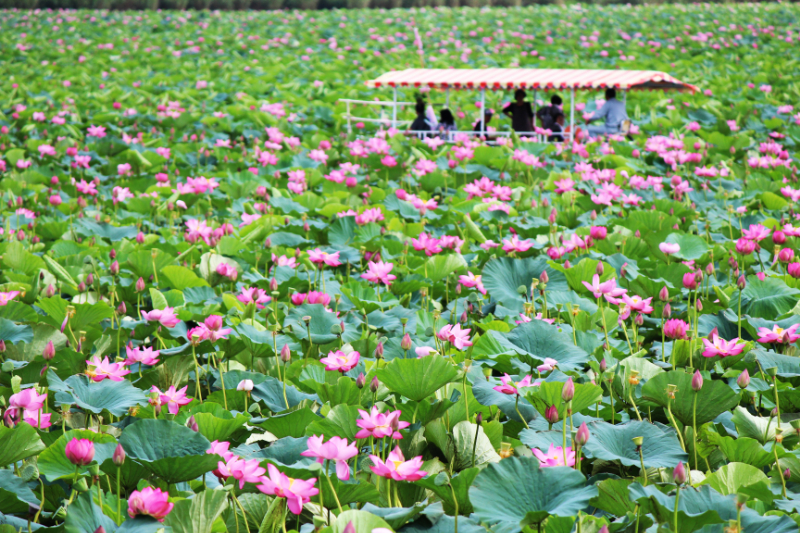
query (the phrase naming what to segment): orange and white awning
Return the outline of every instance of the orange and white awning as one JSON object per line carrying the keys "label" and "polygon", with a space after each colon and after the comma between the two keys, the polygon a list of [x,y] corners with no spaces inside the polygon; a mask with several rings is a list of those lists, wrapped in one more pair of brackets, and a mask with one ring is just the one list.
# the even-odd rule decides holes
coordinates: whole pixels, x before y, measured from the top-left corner
{"label": "orange and white awning", "polygon": [[427,87],[437,89],[465,89],[469,90],[484,89],[502,90],[519,89],[556,89],[595,90],[609,88],[632,90],[636,89],[694,91],[699,90],[696,86],[682,82],[666,73],[658,71],[630,70],[547,69],[518,69],[490,68],[488,69],[410,69],[388,72],[376,79],[366,82],[367,86],[376,88],[385,87]]}

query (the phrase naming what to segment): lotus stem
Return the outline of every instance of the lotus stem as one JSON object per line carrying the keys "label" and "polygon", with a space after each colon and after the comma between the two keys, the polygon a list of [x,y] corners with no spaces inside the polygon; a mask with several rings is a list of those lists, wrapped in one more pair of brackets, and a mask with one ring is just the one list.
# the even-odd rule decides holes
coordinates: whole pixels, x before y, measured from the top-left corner
{"label": "lotus stem", "polygon": [[676,422],[671,410],[671,401],[672,400],[668,399],[667,408],[668,417],[669,417],[678,435],[680,442],[682,448],[684,452],[686,452],[686,448],[684,440],[680,430]]}
{"label": "lotus stem", "polygon": [[515,405],[515,409],[518,415],[527,429],[530,429],[528,424],[524,417],[522,415],[518,408],[519,396],[517,393],[516,398]]}
{"label": "lotus stem", "polygon": [[333,486],[328,472],[329,462],[327,459],[325,462],[325,467],[324,474],[336,502],[340,514],[343,513],[343,509],[335,489]]}
{"label": "lotus stem", "polygon": [[697,459],[697,447],[696,449],[697,441],[697,426],[696,417],[697,401],[698,393],[699,392],[695,391],[693,401],[693,446],[694,464],[696,469],[699,469],[699,465]]}
{"label": "lotus stem", "polygon": [[780,477],[782,486],[782,494],[784,499],[788,498],[787,497],[786,492],[786,484],[782,469],[781,468],[777,452],[777,445],[778,444],[777,439],[773,446],[773,450],[775,458],[775,462],[776,468],[778,472],[778,476]]}
{"label": "lotus stem", "polygon": [[454,518],[455,522],[454,527],[454,533],[458,533],[458,522],[459,510],[458,501],[451,483],[448,484],[450,488],[454,503]]}
{"label": "lotus stem", "polygon": [[673,521],[674,533],[678,533],[678,510],[679,506],[680,488],[680,484],[678,484],[676,493],[675,506],[673,514]]}

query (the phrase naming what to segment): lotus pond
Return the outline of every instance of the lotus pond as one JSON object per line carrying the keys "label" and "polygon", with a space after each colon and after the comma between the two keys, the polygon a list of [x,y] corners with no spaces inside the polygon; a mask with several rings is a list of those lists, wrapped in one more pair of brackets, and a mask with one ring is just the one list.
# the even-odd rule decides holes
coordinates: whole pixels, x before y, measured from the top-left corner
{"label": "lotus pond", "polygon": [[[623,532],[786,533],[798,531],[800,500],[800,280],[797,153],[800,131],[798,60],[800,7],[790,4],[725,4],[291,12],[161,12],[1,11],[0,108],[0,532],[329,532],[336,533]],[[540,145],[517,137],[490,146],[473,137],[415,139],[368,122],[348,132],[341,98],[368,100],[392,96],[363,83],[395,67],[513,67],[662,70],[700,88],[694,93],[631,92],[626,103],[638,134]],[[452,92],[450,104],[463,129],[478,117],[477,92]],[[575,111],[588,115],[602,105],[600,92],[579,92]],[[489,91],[486,105],[499,110],[512,95]],[[507,118],[489,125],[508,130]]]}

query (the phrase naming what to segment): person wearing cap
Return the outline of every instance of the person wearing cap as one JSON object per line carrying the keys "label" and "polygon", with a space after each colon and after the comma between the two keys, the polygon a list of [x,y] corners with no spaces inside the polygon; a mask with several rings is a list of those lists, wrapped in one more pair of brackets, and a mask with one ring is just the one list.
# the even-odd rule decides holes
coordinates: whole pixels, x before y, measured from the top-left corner
{"label": "person wearing cap", "polygon": [[608,88],[605,92],[606,103],[590,117],[584,119],[587,124],[604,119],[603,125],[589,125],[587,129],[591,136],[600,136],[610,134],[616,134],[621,132],[623,123],[629,119],[625,108],[625,104],[616,98],[616,90],[613,88]]}

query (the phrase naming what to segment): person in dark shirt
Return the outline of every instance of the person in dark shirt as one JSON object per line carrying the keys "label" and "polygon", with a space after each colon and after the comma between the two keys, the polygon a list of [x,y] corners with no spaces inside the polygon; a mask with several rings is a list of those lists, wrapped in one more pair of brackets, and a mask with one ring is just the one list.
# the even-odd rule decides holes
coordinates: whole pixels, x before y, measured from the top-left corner
{"label": "person in dark shirt", "polygon": [[447,108],[443,108],[440,112],[440,118],[438,126],[439,132],[449,137],[452,132],[457,131],[457,127],[455,121],[455,119],[451,111]]}
{"label": "person in dark shirt", "polygon": [[525,101],[526,93],[523,89],[517,89],[514,95],[516,101],[508,105],[503,109],[503,113],[511,118],[513,130],[517,132],[533,132],[532,120],[534,116],[530,102]]}
{"label": "person in dark shirt", "polygon": [[554,94],[551,98],[551,105],[543,107],[537,111],[536,116],[539,120],[542,128],[549,130],[553,133],[547,137],[549,142],[558,142],[563,141],[564,114],[560,107],[563,102],[560,96]]}
{"label": "person in dark shirt", "polygon": [[[485,133],[488,129],[488,125],[492,118],[493,114],[491,110],[487,109],[484,113],[484,121],[483,130]],[[476,133],[480,133],[482,129],[481,124],[481,120],[479,119],[473,124],[473,131]]]}
{"label": "person in dark shirt", "polygon": [[416,117],[409,127],[410,132],[414,132],[415,135],[418,132],[426,132],[431,130],[430,126],[426,118],[426,111],[425,102],[419,97],[417,97],[415,107]]}

